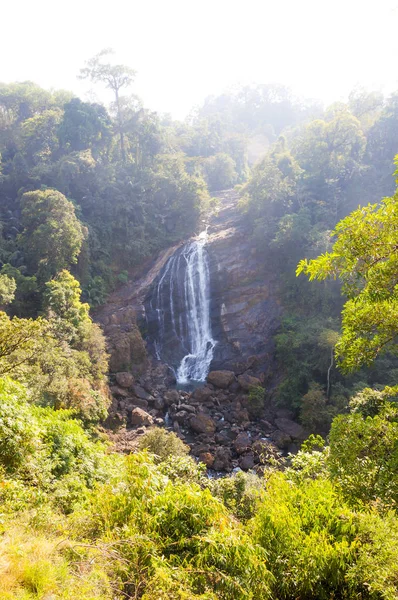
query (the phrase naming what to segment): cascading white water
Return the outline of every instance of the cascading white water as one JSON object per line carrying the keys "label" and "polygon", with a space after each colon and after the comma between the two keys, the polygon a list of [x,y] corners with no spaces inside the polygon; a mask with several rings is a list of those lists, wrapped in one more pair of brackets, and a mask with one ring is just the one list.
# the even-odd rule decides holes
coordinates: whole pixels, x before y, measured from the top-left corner
{"label": "cascading white water", "polygon": [[[205,381],[210,367],[216,343],[212,336],[210,312],[210,280],[207,253],[205,247],[207,240],[207,232],[203,231],[197,239],[187,244],[170,258],[163,271],[153,298],[156,312],[157,330],[155,345],[158,358],[162,358],[166,350],[164,340],[168,338],[170,346],[173,339],[178,343],[180,360],[175,369],[177,383],[186,384],[192,381]],[[171,332],[166,332],[165,327],[170,327]]]}
{"label": "cascading white water", "polygon": [[189,353],[184,356],[177,370],[177,382],[186,383],[190,380],[205,381],[213,355],[215,344],[211,331],[209,285],[209,271],[207,257],[204,247],[207,240],[207,231],[200,235],[198,240],[191,243],[183,255],[186,261],[186,267],[184,284],[185,302],[187,309],[187,324],[189,344]]}

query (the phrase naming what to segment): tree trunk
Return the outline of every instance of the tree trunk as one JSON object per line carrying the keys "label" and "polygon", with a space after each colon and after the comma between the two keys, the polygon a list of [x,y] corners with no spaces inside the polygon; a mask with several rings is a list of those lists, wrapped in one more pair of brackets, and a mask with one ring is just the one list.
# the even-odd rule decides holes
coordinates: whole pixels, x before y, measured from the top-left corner
{"label": "tree trunk", "polygon": [[333,366],[334,350],[333,346],[331,349],[330,364],[327,373],[327,398],[329,398],[330,392],[330,376],[331,370]]}
{"label": "tree trunk", "polygon": [[117,117],[119,129],[120,141],[121,154],[123,163],[127,162],[126,161],[126,157],[124,140],[123,125],[120,107],[120,105],[118,89],[115,89],[115,93],[117,112]]}

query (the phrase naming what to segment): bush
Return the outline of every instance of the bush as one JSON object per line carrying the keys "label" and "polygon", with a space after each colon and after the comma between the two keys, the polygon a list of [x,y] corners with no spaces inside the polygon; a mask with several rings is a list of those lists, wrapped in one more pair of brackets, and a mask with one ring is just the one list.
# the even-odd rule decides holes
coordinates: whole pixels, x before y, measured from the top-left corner
{"label": "bush", "polygon": [[265,390],[260,386],[251,386],[249,392],[247,408],[250,416],[256,418],[260,416],[264,408],[265,400]]}
{"label": "bush", "polygon": [[388,521],[393,529],[389,533],[387,523],[378,514],[357,514],[344,504],[330,481],[322,477],[315,480],[304,480],[294,485],[284,474],[273,474],[267,484],[267,494],[264,498],[251,525],[254,541],[261,544],[267,553],[269,567],[274,577],[273,596],[285,600],[296,598],[327,600],[331,598],[342,598],[353,600],[360,598],[395,600],[397,591],[398,555],[396,542],[398,530],[396,518],[391,515]]}
{"label": "bush", "polygon": [[155,455],[155,462],[160,462],[164,461],[170,457],[185,457],[189,452],[189,447],[183,443],[181,439],[173,432],[169,432],[161,428],[152,428],[141,437],[139,443],[139,448],[142,450],[148,450],[150,453]]}

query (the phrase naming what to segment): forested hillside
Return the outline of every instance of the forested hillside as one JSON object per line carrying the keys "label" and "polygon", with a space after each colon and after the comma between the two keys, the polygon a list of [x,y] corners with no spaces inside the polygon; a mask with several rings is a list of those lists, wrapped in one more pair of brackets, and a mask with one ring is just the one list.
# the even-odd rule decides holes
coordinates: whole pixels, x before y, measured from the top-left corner
{"label": "forested hillside", "polygon": [[[395,600],[398,596],[398,431],[397,300],[398,196],[395,190],[394,158],[398,151],[398,97],[355,90],[346,102],[324,108],[317,102],[295,98],[284,86],[246,85],[207,100],[182,123],[147,110],[134,93],[134,70],[113,63],[106,50],[85,63],[79,77],[108,90],[114,101],[108,106],[81,100],[65,90],[45,90],[31,82],[0,84],[0,600],[122,600],[192,600]],[[106,338],[89,311],[105,305],[110,294],[144,271],[159,254],[198,233],[219,208],[213,194],[234,187],[240,198],[236,218],[244,222],[264,271],[275,279],[282,320],[275,335],[275,372],[267,381],[247,376],[248,408],[238,405],[243,420],[264,421],[263,408],[268,402],[293,415],[310,435],[296,454],[279,451],[267,437],[256,440],[256,460],[247,470],[214,477],[189,452],[180,431],[144,426],[129,457],[116,451],[117,434],[104,428],[111,401]],[[240,389],[235,383],[222,385],[216,407]],[[162,384],[163,396],[154,400],[163,410],[169,390]],[[193,408],[179,403],[181,420]],[[227,444],[218,430],[219,447]],[[146,389],[140,406],[148,406]],[[124,385],[117,389],[126,403]]]}

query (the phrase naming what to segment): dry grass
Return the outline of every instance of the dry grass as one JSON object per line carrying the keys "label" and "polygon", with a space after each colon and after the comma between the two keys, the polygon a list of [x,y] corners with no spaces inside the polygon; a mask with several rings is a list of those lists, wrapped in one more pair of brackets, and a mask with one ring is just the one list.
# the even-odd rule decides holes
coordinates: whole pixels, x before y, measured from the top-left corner
{"label": "dry grass", "polygon": [[96,561],[80,563],[68,561],[65,543],[56,536],[41,533],[10,522],[0,540],[0,600],[77,600],[109,600],[111,596],[106,576]]}

